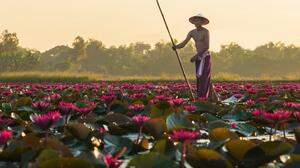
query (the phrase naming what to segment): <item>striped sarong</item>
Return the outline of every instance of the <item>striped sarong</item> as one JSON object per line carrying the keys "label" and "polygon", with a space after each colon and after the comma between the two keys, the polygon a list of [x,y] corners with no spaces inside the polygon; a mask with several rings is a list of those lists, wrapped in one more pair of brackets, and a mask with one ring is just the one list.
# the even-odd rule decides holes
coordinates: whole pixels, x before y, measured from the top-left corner
{"label": "striped sarong", "polygon": [[209,51],[208,51],[199,56],[198,57],[198,58],[195,64],[196,64],[196,69],[197,87],[197,94],[198,98],[207,99],[209,95],[209,93],[211,82],[211,55]]}

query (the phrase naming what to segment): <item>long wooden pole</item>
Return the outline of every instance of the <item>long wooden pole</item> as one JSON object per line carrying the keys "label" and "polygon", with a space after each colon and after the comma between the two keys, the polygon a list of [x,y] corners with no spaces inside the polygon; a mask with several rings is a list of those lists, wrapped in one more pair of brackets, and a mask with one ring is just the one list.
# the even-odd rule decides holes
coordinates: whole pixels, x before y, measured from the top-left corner
{"label": "long wooden pole", "polygon": [[[191,98],[194,100],[195,100],[194,94],[193,93],[192,88],[187,78],[182,62],[180,57],[179,56],[178,52],[176,49],[174,50],[178,60],[180,67],[184,77],[185,81],[188,86]],[[170,32],[170,30],[165,18],[165,16],[162,10],[160,5],[159,0],[156,0],[157,4],[163,19],[165,25],[167,30],[173,46],[174,47],[176,46],[172,36]]]}

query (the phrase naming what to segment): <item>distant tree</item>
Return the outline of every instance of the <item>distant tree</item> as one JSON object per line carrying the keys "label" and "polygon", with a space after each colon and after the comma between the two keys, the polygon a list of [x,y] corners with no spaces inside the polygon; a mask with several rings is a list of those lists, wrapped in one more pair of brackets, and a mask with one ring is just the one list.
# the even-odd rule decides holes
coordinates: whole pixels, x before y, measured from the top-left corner
{"label": "distant tree", "polygon": [[108,59],[107,50],[102,42],[97,40],[89,39],[86,44],[86,50],[85,48],[86,57],[83,61],[83,70],[86,71],[91,71],[98,72],[104,74],[108,73],[107,68],[107,66],[110,66],[110,63]]}
{"label": "distant tree", "polygon": [[40,64],[39,69],[43,71],[65,71],[70,69],[71,62],[71,58],[73,54],[72,52],[72,48],[62,45],[61,46],[57,46],[51,49],[44,52],[41,57],[39,63]]}
{"label": "distant tree", "polygon": [[17,38],[17,34],[15,33],[9,33],[8,30],[4,30],[1,35],[0,38],[0,52],[13,52],[17,50],[19,43],[19,39]]}
{"label": "distant tree", "polygon": [[82,37],[78,36],[77,36],[74,41],[72,45],[73,47],[73,53],[72,57],[69,58],[73,59],[71,61],[73,70],[80,71],[82,70],[82,62],[86,57],[86,53],[85,51],[86,47],[86,43],[84,39]]}
{"label": "distant tree", "polygon": [[36,70],[37,66],[38,67],[40,55],[39,52],[34,51],[30,50],[21,50],[17,52],[1,52],[0,55],[0,70],[1,72],[18,71],[31,71]]}
{"label": "distant tree", "polygon": [[138,42],[130,44],[129,48],[130,47],[133,47],[134,53],[135,54],[139,55],[143,55],[147,53],[151,49],[151,45],[149,44],[147,44],[143,42]]}

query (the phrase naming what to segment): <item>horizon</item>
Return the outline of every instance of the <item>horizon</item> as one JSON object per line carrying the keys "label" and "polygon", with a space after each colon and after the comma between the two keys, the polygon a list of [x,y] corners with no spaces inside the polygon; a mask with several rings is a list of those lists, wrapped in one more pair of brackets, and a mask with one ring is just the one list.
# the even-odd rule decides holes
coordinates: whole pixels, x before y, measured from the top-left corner
{"label": "horizon", "polygon": [[[4,24],[0,25],[1,32],[6,29],[10,32],[16,32],[20,40],[20,45],[26,48],[36,49],[40,51],[45,51],[59,45],[66,45],[70,46],[76,36],[80,36],[86,39],[95,39],[103,42],[107,47],[125,45],[136,42],[144,42],[152,45],[162,40],[166,42],[170,41],[161,17],[154,1],[148,1],[126,0],[121,1],[88,0],[83,3],[83,1],[75,0],[57,1],[59,0],[47,1],[29,0],[25,1],[11,0],[2,2],[3,8],[0,12],[0,18]],[[195,27],[188,22],[189,17],[200,12],[209,18],[211,22],[207,27],[211,33],[211,51],[218,51],[221,45],[225,45],[231,42],[236,42],[244,48],[252,49],[269,42],[282,42],[286,44],[292,44],[299,47],[300,41],[300,23],[295,21],[300,18],[298,10],[300,5],[300,1],[294,0],[288,0],[284,1],[276,0],[268,0],[262,1],[256,0],[249,2],[237,0],[229,0],[225,2],[216,0],[205,2],[200,2],[197,0],[189,0],[183,2],[179,0],[161,0],[161,4],[164,11],[172,33],[175,39],[182,41],[190,30]],[[16,10],[11,13],[11,6]],[[249,21],[255,17],[255,22]]]}

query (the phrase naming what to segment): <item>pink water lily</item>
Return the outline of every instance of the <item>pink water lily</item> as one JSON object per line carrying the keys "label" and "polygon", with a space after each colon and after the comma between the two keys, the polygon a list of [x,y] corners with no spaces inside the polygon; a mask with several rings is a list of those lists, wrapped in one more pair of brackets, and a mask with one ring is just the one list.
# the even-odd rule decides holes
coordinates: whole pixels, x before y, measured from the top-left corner
{"label": "pink water lily", "polygon": [[231,123],[231,127],[232,129],[236,129],[237,127],[237,123]]}
{"label": "pink water lily", "polygon": [[292,114],[290,111],[280,110],[278,110],[273,113],[266,113],[268,112],[263,113],[263,115],[264,119],[265,119],[277,122],[289,119]]}
{"label": "pink water lily", "polygon": [[4,130],[0,132],[0,145],[4,145],[12,138],[13,134],[12,132],[7,130]]}
{"label": "pink water lily", "polygon": [[246,105],[250,107],[255,105],[255,101],[251,99],[250,99],[246,101]]}
{"label": "pink water lily", "polygon": [[180,161],[180,167],[184,167],[184,163],[186,159],[187,151],[187,144],[191,143],[191,142],[196,140],[200,138],[200,134],[201,135],[199,131],[183,130],[173,130],[173,131],[169,136],[170,140],[177,142],[182,142],[181,158]]}
{"label": "pink water lily", "polygon": [[53,94],[49,96],[45,97],[45,100],[49,102],[55,102],[61,99],[61,95],[57,93]]}
{"label": "pink water lily", "polygon": [[86,107],[78,108],[77,106],[76,110],[79,114],[84,115],[86,115],[92,112],[94,108],[92,107]]}
{"label": "pink water lily", "polygon": [[98,129],[98,132],[101,134],[103,134],[109,131],[102,127]]}
{"label": "pink water lily", "polygon": [[132,99],[142,99],[146,97],[147,96],[143,93],[136,93],[128,96]]}
{"label": "pink water lily", "polygon": [[45,130],[48,129],[58,122],[61,118],[61,114],[57,111],[51,111],[45,114],[37,115],[33,115],[31,118],[33,123],[39,127],[40,128]]}
{"label": "pink water lily", "polygon": [[76,106],[75,104],[61,101],[58,106],[59,109],[62,114],[69,114],[71,112],[76,110]]}
{"label": "pink water lily", "polygon": [[189,112],[195,112],[197,110],[197,106],[191,105],[188,105],[184,106],[184,109]]}
{"label": "pink water lily", "polygon": [[284,108],[285,107],[290,108],[300,109],[300,103],[294,102],[287,102],[283,103]]}
{"label": "pink water lily", "polygon": [[81,115],[86,115],[92,112],[96,107],[96,103],[92,102],[85,102],[86,105],[83,107],[75,107],[75,111]]}
{"label": "pink water lily", "polygon": [[243,94],[237,93],[238,94],[234,94],[234,97],[238,99],[242,98],[244,95]]}
{"label": "pink water lily", "polygon": [[268,98],[266,97],[260,97],[259,99],[258,97],[258,102],[263,103],[267,102],[268,100]]}
{"label": "pink water lily", "polygon": [[108,105],[109,104],[117,97],[113,94],[105,94],[101,96],[100,99],[100,100]]}
{"label": "pink water lily", "polygon": [[261,116],[265,113],[267,113],[261,109],[255,109],[252,113],[253,116],[256,117]]}
{"label": "pink water lily", "polygon": [[181,130],[174,130],[170,135],[170,139],[174,141],[180,141],[182,142],[188,140],[197,140],[200,136],[200,132],[198,131]]}
{"label": "pink water lily", "polygon": [[300,112],[296,111],[298,112],[293,112],[294,117],[299,121],[300,121]]}
{"label": "pink water lily", "polygon": [[45,101],[40,101],[38,102],[32,103],[32,106],[37,109],[41,111],[45,111],[50,107],[50,103]]}
{"label": "pink water lily", "polygon": [[[292,112],[284,110],[277,110],[272,113],[267,113],[267,112],[263,114],[264,119],[271,121],[272,121],[276,124],[274,125],[273,125],[275,132],[276,130],[277,125],[278,123],[281,127],[285,128],[286,127],[286,123],[289,118],[291,117],[292,113]],[[284,137],[284,138],[286,137],[286,133],[285,129],[283,129]],[[272,132],[270,135],[270,141],[271,139]]]}
{"label": "pink water lily", "polygon": [[186,101],[182,98],[178,98],[176,99],[172,99],[168,101],[171,106],[180,106]]}
{"label": "pink water lily", "polygon": [[134,122],[138,125],[141,125],[151,119],[150,118],[150,117],[143,115],[139,115],[141,114],[137,115],[132,118]]}
{"label": "pink water lily", "polygon": [[171,100],[170,99],[168,96],[164,95],[159,95],[155,96],[151,101],[150,99],[150,104],[155,104],[159,102]]}
{"label": "pink water lily", "polygon": [[129,106],[128,109],[134,112],[140,112],[144,110],[145,109],[145,105],[143,104],[133,104]]}
{"label": "pink water lily", "polygon": [[108,168],[119,168],[123,162],[124,161],[119,160],[119,158],[111,156],[112,155],[106,155],[105,157],[105,161]]}

